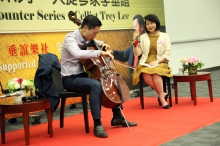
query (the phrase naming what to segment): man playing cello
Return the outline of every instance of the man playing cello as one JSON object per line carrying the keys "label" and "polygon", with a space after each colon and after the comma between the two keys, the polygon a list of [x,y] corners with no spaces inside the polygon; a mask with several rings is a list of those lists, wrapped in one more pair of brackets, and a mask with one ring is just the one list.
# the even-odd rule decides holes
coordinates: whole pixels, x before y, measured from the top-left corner
{"label": "man playing cello", "polygon": [[[94,79],[88,78],[87,74],[84,70],[80,59],[89,59],[93,57],[104,56],[108,56],[114,59],[113,55],[109,52],[98,50],[83,50],[81,49],[89,43],[89,42],[93,40],[100,31],[102,24],[100,20],[96,16],[88,15],[84,19],[79,29],[73,32],[67,34],[64,40],[62,45],[61,62],[61,69],[62,81],[64,88],[68,91],[87,93],[89,94],[89,101],[91,112],[94,122],[94,132],[95,136],[103,138],[109,137],[108,136],[102,125],[101,118],[101,104],[102,88],[102,84],[98,81]],[[118,107],[112,108],[113,116],[111,123],[112,126],[135,126],[138,124],[134,122],[128,122],[124,117]],[[109,45],[101,42],[95,42],[102,48],[104,47],[109,48]]]}

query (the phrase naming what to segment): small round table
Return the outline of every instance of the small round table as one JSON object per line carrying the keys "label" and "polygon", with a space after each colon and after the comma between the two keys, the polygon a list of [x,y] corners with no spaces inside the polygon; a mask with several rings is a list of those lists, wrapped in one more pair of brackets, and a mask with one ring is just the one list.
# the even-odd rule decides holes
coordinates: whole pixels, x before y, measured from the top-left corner
{"label": "small round table", "polygon": [[199,72],[196,74],[190,74],[186,73],[182,75],[180,74],[175,75],[173,76],[174,82],[175,101],[176,104],[178,104],[178,89],[177,82],[189,82],[190,84],[191,100],[195,101],[194,102],[194,105],[197,105],[196,94],[196,84],[195,82],[199,81],[203,81],[207,80],[209,92],[210,97],[210,101],[213,102],[212,86],[211,81],[211,76],[210,72]]}
{"label": "small round table", "polygon": [[8,113],[22,113],[23,119],[24,128],[26,145],[29,145],[30,143],[29,139],[30,135],[29,124],[29,112],[37,111],[46,109],[45,110],[47,115],[48,123],[48,127],[47,132],[49,132],[51,138],[52,136],[53,138],[52,121],[52,114],[50,106],[50,103],[48,98],[44,98],[46,99],[39,99],[36,101],[31,101],[24,103],[14,103],[14,101],[11,101],[0,103],[0,118],[1,132],[1,136],[2,144],[6,143],[5,142],[5,114]]}

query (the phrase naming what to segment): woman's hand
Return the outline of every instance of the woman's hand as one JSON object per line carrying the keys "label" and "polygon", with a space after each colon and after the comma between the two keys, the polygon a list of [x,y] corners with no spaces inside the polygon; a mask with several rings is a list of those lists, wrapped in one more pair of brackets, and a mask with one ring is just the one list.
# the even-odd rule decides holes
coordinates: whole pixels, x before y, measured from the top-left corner
{"label": "woman's hand", "polygon": [[158,64],[158,62],[157,61],[153,61],[149,63],[149,65],[154,66]]}

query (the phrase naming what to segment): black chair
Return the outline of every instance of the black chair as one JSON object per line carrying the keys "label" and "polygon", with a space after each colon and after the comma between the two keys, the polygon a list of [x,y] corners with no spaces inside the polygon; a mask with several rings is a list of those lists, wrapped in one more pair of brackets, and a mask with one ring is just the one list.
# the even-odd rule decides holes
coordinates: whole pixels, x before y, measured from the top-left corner
{"label": "black chair", "polygon": [[[168,94],[170,95],[169,98],[169,104],[171,108],[172,106],[172,99],[171,90],[170,77],[164,76],[162,76],[163,82],[163,88],[164,92],[166,92],[168,88]],[[140,75],[139,89],[140,91],[140,100],[141,108],[144,109],[144,99],[143,84],[144,81],[142,75]]]}
{"label": "black chair", "polygon": [[85,127],[86,133],[89,133],[89,125],[88,118],[88,114],[87,97],[86,99],[87,94],[75,92],[69,92],[65,91],[64,87],[63,86],[61,80],[61,76],[60,72],[57,68],[53,67],[52,68],[52,75],[53,81],[56,87],[58,92],[61,99],[60,116],[60,128],[63,128],[64,126],[64,116],[65,108],[66,98],[75,97],[82,97],[82,102],[84,118]]}

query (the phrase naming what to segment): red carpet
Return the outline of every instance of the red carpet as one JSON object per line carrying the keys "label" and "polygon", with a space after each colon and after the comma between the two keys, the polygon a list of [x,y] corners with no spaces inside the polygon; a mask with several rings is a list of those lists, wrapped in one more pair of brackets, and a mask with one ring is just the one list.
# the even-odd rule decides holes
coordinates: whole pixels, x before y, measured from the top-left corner
{"label": "red carpet", "polygon": [[[83,120],[83,115],[81,114],[65,118],[65,125],[63,129],[59,128],[59,120],[55,120],[53,123],[54,133],[54,137],[50,139],[47,133],[47,123],[41,124],[30,128],[30,144],[33,146],[77,146],[119,146],[123,145],[128,146],[152,146],[159,145],[166,142],[216,122],[220,121],[220,98],[214,98],[214,102],[210,102],[209,98],[197,98],[197,106],[194,106],[190,98],[179,98],[179,104],[173,103],[173,107],[167,111],[158,106],[156,98],[149,98],[145,98],[145,109],[141,109],[139,102],[139,98],[133,99],[125,103],[124,104],[124,116],[130,121],[134,121],[138,123],[138,127],[132,127],[130,132],[127,127],[111,127],[110,124],[112,114],[110,109],[103,108],[102,113],[103,116],[102,121],[105,129],[110,137],[104,139],[98,138],[93,135],[93,125],[92,118],[90,114],[90,133],[86,135]],[[6,133],[6,142],[5,146],[18,145],[25,145],[24,134],[24,130],[17,130],[17,131]]]}

